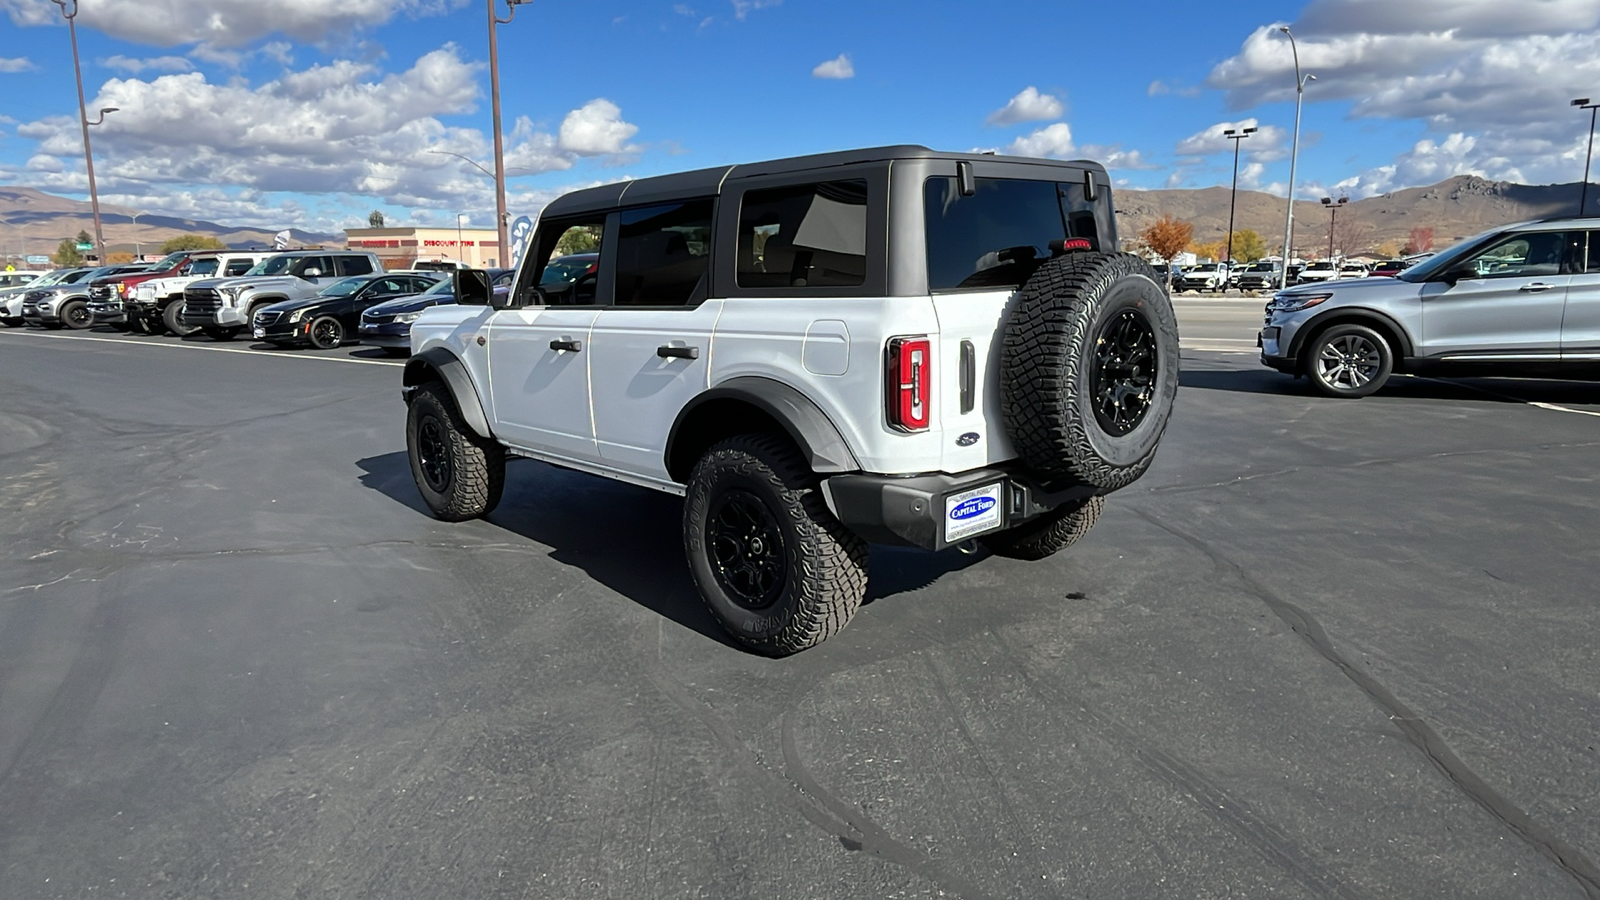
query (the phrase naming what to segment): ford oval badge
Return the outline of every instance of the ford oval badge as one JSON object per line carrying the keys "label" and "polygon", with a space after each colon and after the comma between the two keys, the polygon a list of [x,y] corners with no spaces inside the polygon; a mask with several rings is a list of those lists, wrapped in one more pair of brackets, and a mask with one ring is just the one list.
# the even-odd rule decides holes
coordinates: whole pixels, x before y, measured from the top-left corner
{"label": "ford oval badge", "polygon": [[972,498],[961,503],[949,512],[950,519],[958,521],[974,518],[992,510],[997,504],[997,500],[992,497],[981,496]]}
{"label": "ford oval badge", "polygon": [[968,432],[959,436],[956,442],[958,446],[966,447],[976,444],[980,439],[980,435],[975,432]]}

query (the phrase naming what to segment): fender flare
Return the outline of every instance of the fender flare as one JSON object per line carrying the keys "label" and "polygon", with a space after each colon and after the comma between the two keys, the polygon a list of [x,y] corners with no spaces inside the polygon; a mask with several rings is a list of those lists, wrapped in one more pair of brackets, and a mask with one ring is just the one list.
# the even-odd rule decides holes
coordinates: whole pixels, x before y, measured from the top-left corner
{"label": "fender flare", "polygon": [[417,387],[432,381],[441,381],[450,392],[464,421],[480,437],[493,439],[493,435],[478,392],[464,363],[447,348],[434,346],[408,359],[404,369],[402,394],[408,405]]}
{"label": "fender flare", "polygon": [[672,426],[665,448],[664,461],[669,472],[677,470],[674,463],[686,423],[695,417],[696,411],[719,401],[738,401],[756,408],[778,423],[804,454],[812,471],[821,474],[856,472],[862,468],[839,430],[817,404],[796,389],[776,380],[757,376],[741,376],[729,380],[698,395],[681,409]]}
{"label": "fender flare", "polygon": [[1394,334],[1401,345],[1392,349],[1397,360],[1414,356],[1415,352],[1408,332],[1389,314],[1365,307],[1335,307],[1310,319],[1297,330],[1287,355],[1292,358],[1298,358],[1306,343],[1307,336],[1330,324],[1333,319],[1358,323],[1363,319],[1379,323]]}

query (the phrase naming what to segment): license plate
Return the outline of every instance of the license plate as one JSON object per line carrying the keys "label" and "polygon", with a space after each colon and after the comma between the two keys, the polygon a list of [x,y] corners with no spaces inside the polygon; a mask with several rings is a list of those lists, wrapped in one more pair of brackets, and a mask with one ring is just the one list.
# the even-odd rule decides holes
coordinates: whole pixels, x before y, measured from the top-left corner
{"label": "license plate", "polygon": [[253,331],[253,338],[258,339],[264,338],[266,333],[264,328],[255,328]]}
{"label": "license plate", "polygon": [[1002,525],[1000,498],[1003,484],[998,483],[947,496],[945,502],[945,543],[956,543],[978,534],[997,529]]}

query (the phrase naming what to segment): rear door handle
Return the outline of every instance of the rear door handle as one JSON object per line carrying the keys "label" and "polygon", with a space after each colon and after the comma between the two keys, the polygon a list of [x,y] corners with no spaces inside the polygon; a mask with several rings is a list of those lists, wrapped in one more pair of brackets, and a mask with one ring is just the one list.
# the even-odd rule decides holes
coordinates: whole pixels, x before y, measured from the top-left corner
{"label": "rear door handle", "polygon": [[1556,286],[1552,284],[1535,282],[1520,287],[1518,291],[1525,292],[1540,292],[1550,290]]}
{"label": "rear door handle", "polygon": [[699,358],[699,349],[695,347],[668,345],[662,345],[657,348],[656,355],[661,358],[678,358],[694,360]]}
{"label": "rear door handle", "polygon": [[551,350],[560,351],[581,352],[583,343],[579,340],[560,339],[550,341],[549,346]]}

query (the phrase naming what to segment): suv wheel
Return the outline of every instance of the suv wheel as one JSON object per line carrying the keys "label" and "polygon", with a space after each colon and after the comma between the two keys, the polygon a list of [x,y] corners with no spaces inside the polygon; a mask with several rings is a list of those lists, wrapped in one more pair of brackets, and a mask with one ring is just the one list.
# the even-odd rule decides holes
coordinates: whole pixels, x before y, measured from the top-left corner
{"label": "suv wheel", "polygon": [[185,337],[195,333],[200,329],[186,324],[182,321],[183,303],[180,299],[168,304],[162,311],[160,315],[162,322],[168,331],[179,337]]}
{"label": "suv wheel", "polygon": [[979,537],[978,541],[995,555],[1022,560],[1041,560],[1073,544],[1088,533],[1103,511],[1105,504],[1104,496],[1096,496],[1078,504],[1068,503],[1015,528]]}
{"label": "suv wheel", "polygon": [[1176,393],[1179,363],[1177,326],[1171,303],[1148,264],[1135,255],[1077,252],[1056,257],[1044,263],[1022,287],[1018,304],[1005,325],[1001,364],[1002,410],[1007,431],[1024,462],[1041,477],[1115,489],[1131,484],[1148,468],[1167,424]]}
{"label": "suv wheel", "polygon": [[498,505],[504,486],[505,457],[503,448],[495,441],[478,437],[462,420],[453,398],[442,384],[435,382],[420,386],[409,405],[407,423],[407,443],[411,469],[418,489],[434,516],[445,521],[462,521],[487,515]]}
{"label": "suv wheel", "polygon": [[1307,374],[1318,391],[1327,396],[1341,398],[1360,398],[1373,393],[1384,385],[1392,372],[1393,354],[1388,342],[1376,331],[1366,326],[1355,324],[1341,324],[1330,327],[1311,342],[1306,355]]}
{"label": "suv wheel", "polygon": [[70,329],[75,330],[82,330],[90,328],[93,323],[93,318],[84,301],[73,300],[63,304],[58,313],[60,323]]}
{"label": "suv wheel", "polygon": [[794,447],[778,435],[741,435],[714,445],[697,463],[689,480],[684,509],[684,535],[689,567],[707,607],[733,638],[760,652],[779,657],[812,647],[843,628],[861,605],[867,582],[867,543],[848,531],[827,508],[814,475]]}

